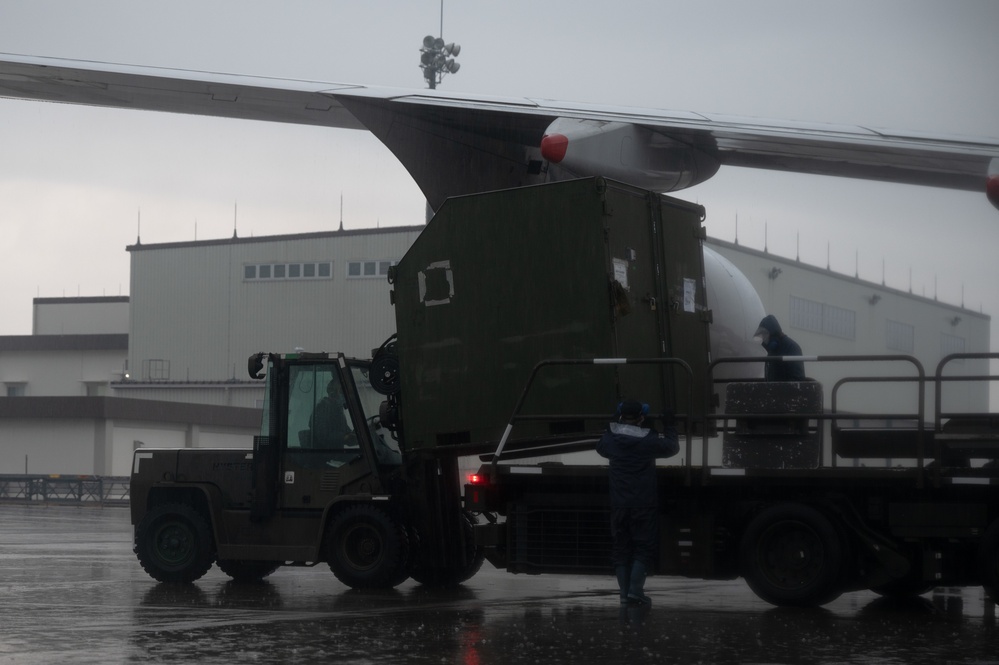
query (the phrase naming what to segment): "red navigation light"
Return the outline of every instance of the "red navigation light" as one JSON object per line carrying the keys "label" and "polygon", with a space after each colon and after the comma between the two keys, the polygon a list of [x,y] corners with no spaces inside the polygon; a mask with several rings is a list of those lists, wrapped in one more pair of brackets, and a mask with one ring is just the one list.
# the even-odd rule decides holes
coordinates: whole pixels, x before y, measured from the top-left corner
{"label": "red navigation light", "polygon": [[994,207],[999,208],[999,173],[989,175],[986,186],[986,191],[987,197]]}
{"label": "red navigation light", "polygon": [[468,476],[468,480],[469,484],[474,485],[482,485],[486,483],[486,476],[477,473],[473,473]]}
{"label": "red navigation light", "polygon": [[563,160],[567,152],[568,138],[562,134],[550,134],[543,137],[541,143],[541,153],[544,158],[550,162],[559,163]]}

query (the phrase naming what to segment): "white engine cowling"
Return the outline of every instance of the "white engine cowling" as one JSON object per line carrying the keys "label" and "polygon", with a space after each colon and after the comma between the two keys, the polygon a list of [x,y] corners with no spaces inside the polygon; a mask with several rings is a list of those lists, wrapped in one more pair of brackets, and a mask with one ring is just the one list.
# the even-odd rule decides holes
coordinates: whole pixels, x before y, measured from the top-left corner
{"label": "white engine cowling", "polygon": [[683,189],[705,181],[716,173],[719,167],[717,160],[690,144],[677,141],[643,126],[628,123],[578,119],[558,118],[547,129],[540,145],[542,156],[557,173],[551,173],[552,179],[558,180],[570,177],[604,176],[653,191],[665,192]]}
{"label": "white engine cowling", "polygon": [[[724,357],[751,356],[761,356],[765,354],[759,343],[753,340],[753,336],[761,320],[766,313],[759,295],[744,274],[729,261],[706,245],[703,249],[707,303],[712,312],[712,322],[709,328],[712,360]],[[763,378],[763,363],[729,363],[719,365],[714,378]]]}

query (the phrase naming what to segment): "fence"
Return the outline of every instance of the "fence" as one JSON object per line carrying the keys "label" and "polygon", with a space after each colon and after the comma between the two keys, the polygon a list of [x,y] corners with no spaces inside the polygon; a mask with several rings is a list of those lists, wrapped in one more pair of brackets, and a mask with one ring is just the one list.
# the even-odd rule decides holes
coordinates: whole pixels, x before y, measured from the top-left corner
{"label": "fence", "polygon": [[15,474],[11,475],[0,475],[0,502],[36,502],[70,503],[105,505],[127,505],[129,501],[129,477],[115,477],[60,475],[36,475]]}

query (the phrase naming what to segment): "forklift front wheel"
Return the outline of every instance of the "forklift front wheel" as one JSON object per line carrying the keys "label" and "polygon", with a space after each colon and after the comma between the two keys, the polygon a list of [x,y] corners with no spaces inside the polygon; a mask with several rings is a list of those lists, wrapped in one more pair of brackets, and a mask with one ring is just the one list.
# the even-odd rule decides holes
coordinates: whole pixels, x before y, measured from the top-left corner
{"label": "forklift front wheel", "polygon": [[329,565],[334,575],[344,584],[353,588],[391,588],[406,578],[400,574],[405,570],[409,557],[408,550],[409,546],[406,532],[402,525],[380,508],[370,504],[358,504],[347,508],[334,518],[329,530],[326,543]]}
{"label": "forklift front wheel", "polygon": [[190,583],[202,577],[211,567],[214,559],[211,530],[205,518],[191,506],[181,503],[155,505],[142,519],[136,529],[136,554],[143,569],[156,580],[167,583]]}

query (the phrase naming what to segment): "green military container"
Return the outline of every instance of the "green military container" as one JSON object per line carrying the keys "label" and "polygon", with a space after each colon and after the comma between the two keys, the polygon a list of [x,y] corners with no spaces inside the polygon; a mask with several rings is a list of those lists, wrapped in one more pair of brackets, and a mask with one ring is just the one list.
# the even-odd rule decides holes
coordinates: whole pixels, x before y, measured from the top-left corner
{"label": "green military container", "polygon": [[[683,370],[671,365],[576,365],[544,368],[527,399],[525,414],[563,414],[567,417],[516,425],[512,440],[598,431],[620,398],[644,399],[656,413],[665,408],[702,414],[709,346],[702,252],[704,208],[598,177],[448,199],[391,274],[398,335],[399,377],[404,444],[410,449],[499,440],[536,363],[548,359],[641,358],[680,357],[693,369],[693,386]],[[577,418],[578,414],[602,414],[601,420]]]}

